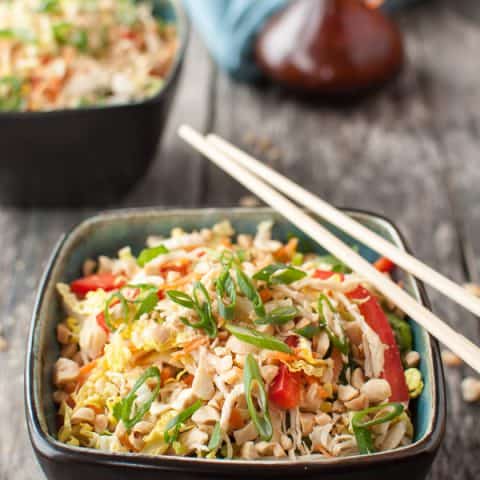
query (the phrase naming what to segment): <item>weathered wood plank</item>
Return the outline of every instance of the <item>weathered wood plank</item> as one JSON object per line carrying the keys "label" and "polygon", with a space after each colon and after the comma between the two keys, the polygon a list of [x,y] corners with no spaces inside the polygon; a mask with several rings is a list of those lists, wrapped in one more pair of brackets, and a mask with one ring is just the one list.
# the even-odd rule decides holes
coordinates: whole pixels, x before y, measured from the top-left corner
{"label": "weathered wood plank", "polygon": [[[393,218],[409,239],[419,257],[461,282],[466,279],[461,262],[458,228],[471,244],[476,257],[480,259],[480,212],[478,155],[480,123],[480,95],[477,85],[478,66],[475,61],[480,40],[480,27],[475,12],[480,9],[475,0],[448,1],[438,0],[433,8],[429,4],[402,14],[401,21],[407,34],[410,63],[402,77],[379,96],[343,110],[299,104],[275,88],[252,88],[234,83],[217,73],[197,37],[192,37],[182,81],[163,143],[149,177],[139,184],[121,205],[235,205],[246,191],[193,152],[176,138],[176,126],[185,121],[202,130],[212,129],[256,154],[293,178],[336,204],[373,210]],[[21,480],[41,477],[28,442],[23,416],[23,361],[26,336],[37,283],[48,254],[60,233],[85,216],[88,212],[21,211],[0,209],[0,273],[0,334],[6,337],[10,349],[0,353],[0,365],[7,366],[6,374],[0,375],[0,415],[4,422],[0,439],[0,480]],[[466,406],[460,398],[459,385],[467,369],[447,371],[450,413],[446,441],[429,477],[436,480],[480,478],[478,455],[479,406]],[[462,332],[478,339],[478,322],[432,291],[435,311]],[[276,148],[270,148],[265,140],[270,139]]]}

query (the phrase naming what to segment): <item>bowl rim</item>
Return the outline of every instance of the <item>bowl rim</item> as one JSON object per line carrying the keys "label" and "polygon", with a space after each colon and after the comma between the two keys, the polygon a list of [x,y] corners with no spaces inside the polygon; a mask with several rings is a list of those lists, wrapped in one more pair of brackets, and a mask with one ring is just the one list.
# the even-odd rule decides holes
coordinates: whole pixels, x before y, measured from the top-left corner
{"label": "bowl rim", "polygon": [[167,75],[164,80],[164,84],[156,94],[143,100],[122,103],[104,106],[98,105],[83,107],[61,108],[52,110],[19,112],[0,112],[0,120],[5,119],[37,118],[62,116],[74,113],[82,113],[108,111],[129,107],[133,108],[158,102],[164,95],[174,81],[179,70],[183,62],[190,35],[190,21],[182,4],[181,0],[167,0],[175,10],[176,16],[175,24],[178,28],[180,44],[175,55],[175,59]]}
{"label": "bowl rim", "polygon": [[[127,220],[133,217],[145,217],[169,215],[217,214],[224,212],[226,217],[232,214],[246,215],[253,214],[279,215],[272,208],[205,208],[183,209],[157,209],[149,207],[111,210],[91,216],[77,224],[60,237],[53,250],[39,284],[29,332],[25,366],[25,406],[28,430],[31,442],[38,456],[61,463],[67,462],[86,463],[99,466],[163,470],[190,471],[194,470],[199,473],[226,474],[235,466],[236,473],[245,473],[254,468],[260,468],[266,472],[271,470],[277,473],[291,473],[303,471],[318,472],[337,472],[348,470],[353,466],[360,468],[411,459],[423,454],[433,455],[439,447],[445,433],[446,417],[446,387],[438,342],[425,331],[428,351],[428,371],[432,373],[432,418],[427,431],[422,438],[411,444],[391,451],[377,452],[371,455],[358,455],[328,459],[304,458],[300,457],[295,460],[261,460],[249,461],[243,460],[209,459],[173,456],[151,456],[134,453],[110,453],[82,447],[75,447],[64,444],[55,439],[42,428],[35,391],[36,379],[34,373],[35,364],[40,360],[34,355],[35,337],[38,326],[39,315],[50,278],[59,258],[70,240],[75,240],[77,235],[89,230],[95,224],[111,220]],[[345,213],[376,221],[392,235],[399,246],[410,253],[410,248],[404,237],[395,224],[384,216],[361,209],[341,208]],[[431,307],[425,288],[422,282],[412,277],[412,283],[416,294],[427,308]]]}

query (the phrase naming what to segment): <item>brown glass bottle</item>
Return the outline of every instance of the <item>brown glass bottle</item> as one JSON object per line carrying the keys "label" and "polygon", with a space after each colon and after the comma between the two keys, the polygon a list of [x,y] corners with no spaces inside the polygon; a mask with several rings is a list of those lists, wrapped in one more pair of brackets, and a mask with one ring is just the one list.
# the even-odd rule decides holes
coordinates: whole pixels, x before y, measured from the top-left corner
{"label": "brown glass bottle", "polygon": [[259,66],[267,76],[295,90],[326,95],[339,94],[355,95],[379,86],[394,76],[402,67],[404,60],[404,53],[402,37],[394,22],[378,10],[367,7],[359,0],[297,0],[271,19],[257,39],[255,53]]}

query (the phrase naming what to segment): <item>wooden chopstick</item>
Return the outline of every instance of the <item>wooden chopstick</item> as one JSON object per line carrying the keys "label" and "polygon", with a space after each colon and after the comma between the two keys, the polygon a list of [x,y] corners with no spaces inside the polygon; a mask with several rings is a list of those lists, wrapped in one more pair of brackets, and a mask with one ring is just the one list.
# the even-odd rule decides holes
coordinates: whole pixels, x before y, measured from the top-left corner
{"label": "wooden chopstick", "polygon": [[215,135],[208,135],[207,140],[216,147],[238,163],[298,203],[306,207],[337,227],[392,261],[397,265],[423,281],[476,315],[480,317],[480,300],[461,286],[441,274],[408,253],[400,249],[347,215],[286,177],[247,154],[230,143]]}
{"label": "wooden chopstick", "polygon": [[480,374],[480,349],[470,341],[455,331],[384,275],[375,269],[372,265],[301,209],[223,152],[210,142],[202,135],[188,126],[181,126],[178,133],[188,143],[261,199],[284,216],[301,230],[350,267],[361,275],[384,295],[403,310],[408,315],[449,348]]}

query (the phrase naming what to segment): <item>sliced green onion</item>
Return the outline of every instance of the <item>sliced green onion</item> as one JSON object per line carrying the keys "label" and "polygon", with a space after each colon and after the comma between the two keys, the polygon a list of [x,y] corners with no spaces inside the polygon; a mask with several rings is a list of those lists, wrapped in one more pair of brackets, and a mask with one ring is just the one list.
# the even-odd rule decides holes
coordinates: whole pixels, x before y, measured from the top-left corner
{"label": "sliced green onion", "polygon": [[[374,452],[375,450],[371,433],[369,428],[375,425],[383,424],[396,418],[402,414],[404,410],[403,404],[399,403],[387,403],[356,412],[352,418],[352,426],[357,442],[357,444],[361,454],[368,454]],[[391,408],[391,410],[380,417],[371,420],[363,421],[366,416],[383,410],[386,408]]]}
{"label": "sliced green onion", "polygon": [[165,428],[164,434],[164,438],[165,442],[170,444],[177,440],[180,430],[180,429],[185,422],[192,417],[192,416],[203,404],[202,400],[197,400],[196,402],[173,418],[168,422]]}
{"label": "sliced green onion", "polygon": [[328,336],[330,341],[334,347],[338,349],[343,354],[347,355],[349,351],[349,345],[348,340],[346,336],[342,339],[332,331],[332,330],[328,325],[326,320],[323,314],[323,302],[326,302],[331,311],[335,312],[335,311],[328,298],[323,294],[321,294],[318,301],[319,326],[324,329]]}
{"label": "sliced green onion", "polygon": [[[199,318],[198,322],[191,322],[183,317],[181,319],[184,324],[196,329],[202,329],[207,333],[210,338],[214,338],[217,334],[217,325],[212,313],[211,301],[207,291],[203,284],[200,282],[194,282],[193,297],[181,291],[167,291],[166,293],[170,300],[187,308],[192,309],[196,312]],[[199,296],[199,292],[203,297],[203,301],[200,301]]]}
{"label": "sliced green onion", "polygon": [[396,341],[399,348],[402,353],[410,352],[413,348],[413,337],[411,328],[409,324],[404,320],[400,318],[396,315],[392,313],[387,312],[386,314],[389,322],[394,332]]}
{"label": "sliced green onion", "polygon": [[137,259],[137,262],[140,267],[144,267],[146,264],[159,256],[170,252],[164,245],[160,245],[155,247],[145,249],[141,251]]}
{"label": "sliced green onion", "polygon": [[278,351],[286,353],[292,353],[292,349],[282,341],[272,336],[264,334],[255,330],[231,324],[227,324],[225,328],[233,335],[240,340],[263,349]]}
{"label": "sliced green onion", "polygon": [[[261,439],[268,442],[272,437],[273,433],[273,429],[269,414],[268,403],[265,387],[258,364],[252,355],[248,354],[245,360],[244,371],[244,380],[245,394],[248,410],[253,423]],[[261,411],[257,411],[253,395],[255,387],[257,391],[256,400]]]}
{"label": "sliced green onion", "polygon": [[222,439],[222,435],[221,426],[219,421],[217,421],[215,425],[211,436],[208,445],[208,449],[211,451],[217,450],[220,447]]}
{"label": "sliced green onion", "polygon": [[270,285],[287,284],[287,285],[299,280],[303,279],[307,274],[303,271],[282,263],[275,263],[267,266],[256,273],[253,277],[253,279],[267,282]]}
{"label": "sliced green onion", "polygon": [[175,303],[176,303],[187,308],[192,309],[194,308],[194,302],[191,296],[190,296],[184,292],[180,291],[170,290],[165,292],[167,293],[166,294],[169,299]]}
{"label": "sliced green onion", "polygon": [[156,287],[155,289],[149,290],[145,296],[139,301],[137,301],[139,304],[135,317],[136,320],[140,318],[144,314],[152,312],[157,304],[159,300],[158,295]]}
{"label": "sliced green onion", "polygon": [[302,328],[294,330],[294,332],[303,337],[311,340],[316,335],[322,331],[323,331],[323,328],[317,325],[311,324],[310,324]]}
{"label": "sliced green onion", "polygon": [[118,299],[122,306],[123,315],[125,316],[125,320],[127,320],[129,313],[128,301],[120,291],[119,291],[112,294],[107,300],[104,307],[104,314],[105,322],[108,327],[112,332],[116,331],[116,327],[113,325],[110,312],[110,308],[111,304],[114,299]]}
{"label": "sliced green onion", "polygon": [[278,325],[282,325],[294,319],[298,315],[298,311],[295,307],[291,306],[286,306],[284,307],[279,307],[274,309],[264,317],[256,320],[255,323],[260,325],[267,324]]}
{"label": "sliced green onion", "polygon": [[[348,266],[333,255],[328,254],[322,256],[316,257],[320,262],[326,264],[331,265],[331,270],[336,273],[342,273],[347,274],[353,272]],[[351,248],[358,253],[359,249],[358,245],[352,245]]]}
{"label": "sliced green onion", "polygon": [[42,0],[42,1],[38,7],[36,12],[45,13],[56,13],[59,11],[60,5],[60,0]]}
{"label": "sliced green onion", "polygon": [[301,252],[296,252],[293,257],[291,263],[295,266],[301,266],[304,260],[304,254],[300,253]]}
{"label": "sliced green onion", "polygon": [[0,77],[0,111],[18,111],[22,106],[23,101],[22,94],[23,81],[21,78],[14,76],[7,76],[3,77]]}
{"label": "sliced green onion", "polygon": [[248,276],[241,270],[237,267],[236,272],[237,281],[240,291],[252,302],[254,309],[255,313],[260,317],[265,317],[265,310],[263,302],[257,290],[253,284]]}
{"label": "sliced green onion", "polygon": [[[159,369],[155,366],[152,366],[145,371],[141,377],[137,380],[129,394],[122,400],[116,404],[113,409],[113,414],[116,419],[123,422],[127,431],[130,431],[138,422],[142,420],[145,415],[149,410],[153,402],[157,398],[161,385],[161,378]],[[136,393],[141,386],[149,379],[156,378],[158,382],[149,399],[141,406],[137,410],[137,411],[132,418],[131,415],[133,405],[137,397]]]}
{"label": "sliced green onion", "polygon": [[[226,267],[216,282],[216,289],[218,309],[220,316],[227,320],[231,320],[233,319],[236,302],[236,289],[235,284],[229,272],[229,268]],[[228,299],[226,303],[224,299]]]}

